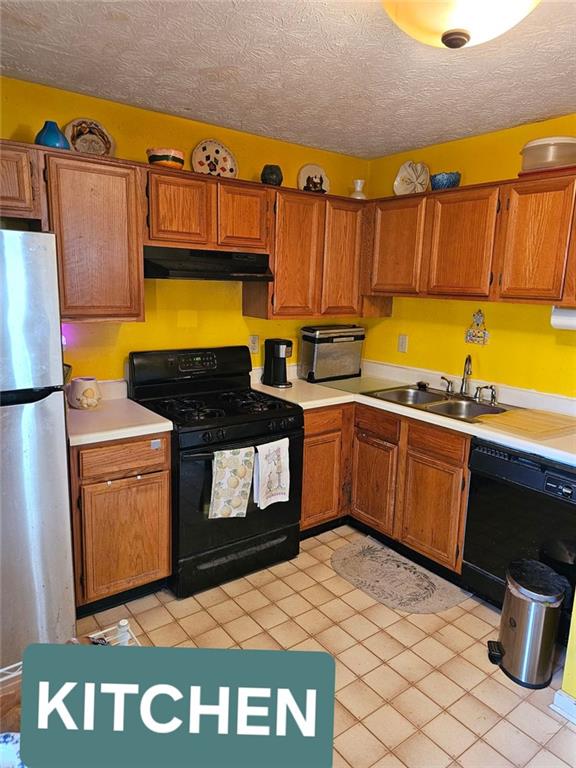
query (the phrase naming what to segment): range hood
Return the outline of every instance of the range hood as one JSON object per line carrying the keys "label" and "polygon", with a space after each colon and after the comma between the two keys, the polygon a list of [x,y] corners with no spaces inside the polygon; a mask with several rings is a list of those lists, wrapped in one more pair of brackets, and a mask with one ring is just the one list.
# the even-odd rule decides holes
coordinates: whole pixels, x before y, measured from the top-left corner
{"label": "range hood", "polygon": [[270,282],[274,279],[269,266],[269,254],[260,254],[197,250],[151,246],[144,246],[144,277],[159,279],[184,279]]}

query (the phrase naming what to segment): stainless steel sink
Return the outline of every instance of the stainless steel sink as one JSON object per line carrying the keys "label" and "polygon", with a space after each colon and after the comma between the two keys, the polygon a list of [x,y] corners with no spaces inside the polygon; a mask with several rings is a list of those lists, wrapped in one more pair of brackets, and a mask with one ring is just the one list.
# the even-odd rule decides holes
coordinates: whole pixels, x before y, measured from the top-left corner
{"label": "stainless steel sink", "polygon": [[429,390],[421,390],[416,387],[402,387],[402,388],[383,390],[368,393],[370,396],[387,401],[410,406],[427,405],[433,403],[437,403],[446,400],[446,396],[441,392],[433,392]]}
{"label": "stainless steel sink", "polygon": [[458,399],[452,399],[445,402],[430,405],[426,410],[431,413],[447,416],[461,420],[470,421],[481,415],[503,413],[508,409],[506,408],[470,400]]}
{"label": "stainless steel sink", "polygon": [[420,389],[416,384],[399,387],[362,393],[368,396],[436,414],[460,420],[474,422],[478,416],[489,414],[498,414],[509,410],[510,406],[493,405],[486,402],[479,402],[470,398],[447,393],[439,390],[427,389]]}

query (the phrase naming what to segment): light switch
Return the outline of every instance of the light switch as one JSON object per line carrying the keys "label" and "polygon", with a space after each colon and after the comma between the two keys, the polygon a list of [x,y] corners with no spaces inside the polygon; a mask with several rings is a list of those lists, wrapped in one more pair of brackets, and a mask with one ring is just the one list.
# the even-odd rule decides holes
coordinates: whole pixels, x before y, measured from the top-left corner
{"label": "light switch", "polygon": [[259,352],[259,335],[250,335],[248,341],[249,349],[251,353],[256,354]]}
{"label": "light switch", "polygon": [[398,334],[398,343],[397,348],[399,353],[406,353],[408,349],[408,335],[404,334]]}

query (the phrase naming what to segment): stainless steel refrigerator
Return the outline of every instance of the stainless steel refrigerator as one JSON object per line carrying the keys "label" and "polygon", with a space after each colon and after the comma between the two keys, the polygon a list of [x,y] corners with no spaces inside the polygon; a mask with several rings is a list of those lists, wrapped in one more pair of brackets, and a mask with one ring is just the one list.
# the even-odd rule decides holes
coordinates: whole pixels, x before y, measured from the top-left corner
{"label": "stainless steel refrigerator", "polygon": [[51,234],[0,230],[0,590],[0,667],[19,661],[26,646],[33,642],[64,642],[75,634],[75,614],[62,358],[55,237]]}

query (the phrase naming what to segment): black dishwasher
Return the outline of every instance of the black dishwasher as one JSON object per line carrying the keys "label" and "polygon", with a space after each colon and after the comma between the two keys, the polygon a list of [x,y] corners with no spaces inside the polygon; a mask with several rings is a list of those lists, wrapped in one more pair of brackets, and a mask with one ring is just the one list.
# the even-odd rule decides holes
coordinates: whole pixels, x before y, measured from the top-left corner
{"label": "black dishwasher", "polygon": [[[576,540],[576,467],[556,463],[531,454],[518,452],[495,444],[473,440],[469,466],[471,472],[462,573],[462,586],[500,606],[504,598],[506,568],[510,562],[519,558],[544,559],[543,552],[553,542],[566,542],[573,553]],[[566,603],[561,625],[561,635],[565,635],[570,616],[571,603],[570,596]]]}

